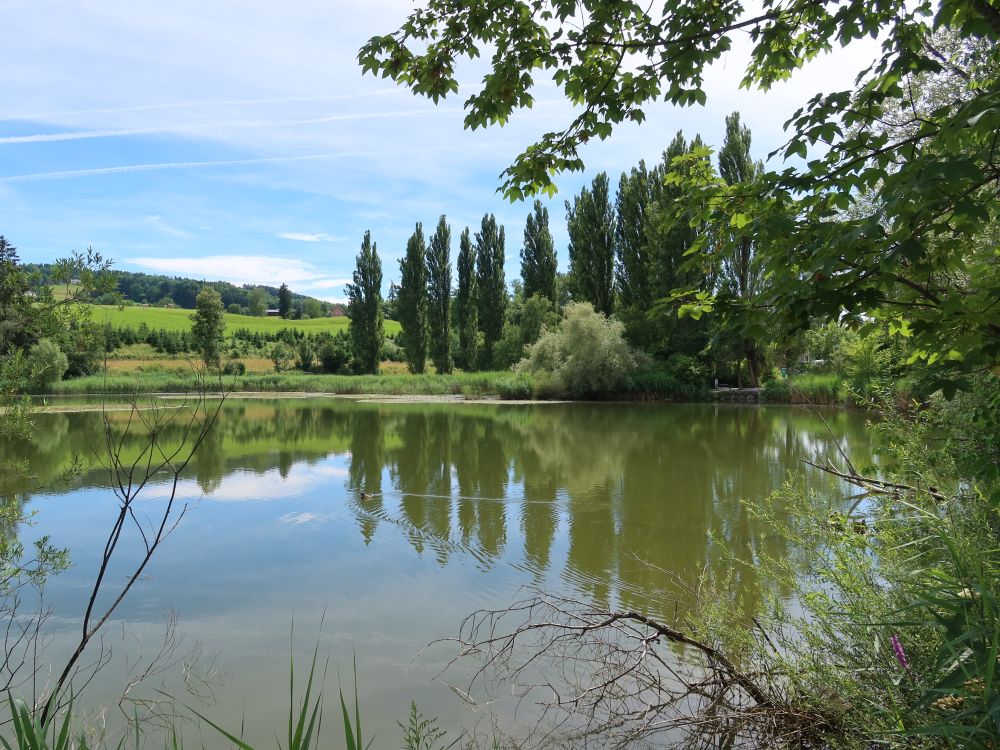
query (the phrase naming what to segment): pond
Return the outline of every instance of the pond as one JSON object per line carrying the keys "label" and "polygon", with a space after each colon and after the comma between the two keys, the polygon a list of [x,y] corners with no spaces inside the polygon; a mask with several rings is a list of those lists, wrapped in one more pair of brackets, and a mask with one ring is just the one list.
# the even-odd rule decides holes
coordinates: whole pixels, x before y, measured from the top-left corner
{"label": "pond", "polygon": [[[91,662],[104,652],[110,659],[81,696],[89,721],[111,725],[170,696],[266,746],[287,722],[289,653],[302,675],[316,646],[326,675],[328,733],[336,726],[338,675],[351,694],[352,661],[356,658],[363,718],[380,746],[399,746],[398,720],[404,720],[412,700],[447,728],[480,721],[488,709],[470,710],[448,686],[462,684],[462,669],[437,676],[455,652],[454,645],[427,643],[455,635],[462,618],[477,609],[504,607],[527,586],[608,607],[632,608],[673,623],[684,616],[677,594],[707,571],[722,575],[730,563],[724,548],[742,549],[759,536],[770,555],[790,554],[781,539],[758,527],[740,499],[763,500],[794,471],[818,488],[834,486],[802,461],[836,456],[838,442],[862,460],[871,456],[863,413],[733,405],[596,404],[405,403],[311,397],[307,398],[231,398],[178,484],[177,497],[189,507],[87,656]],[[46,535],[70,552],[73,567],[47,582],[43,677],[59,666],[78,631],[118,502],[109,488],[101,412],[38,414],[32,442],[0,444],[0,460],[27,461],[35,474],[23,496],[35,522],[19,532],[25,542]],[[119,587],[140,550],[140,537],[130,528],[107,583]],[[142,518],[157,518],[170,489],[160,477],[142,491],[137,507]],[[133,421],[122,444],[122,455],[135,455],[146,436]],[[129,411],[107,413],[114,434],[124,434]],[[752,566],[734,572],[734,586],[749,587]],[[202,729],[205,746],[223,746],[211,729]],[[148,671],[145,678],[120,702],[125,684]],[[59,485],[59,475],[74,464],[78,477]],[[178,439],[179,423],[162,434],[165,443]]]}

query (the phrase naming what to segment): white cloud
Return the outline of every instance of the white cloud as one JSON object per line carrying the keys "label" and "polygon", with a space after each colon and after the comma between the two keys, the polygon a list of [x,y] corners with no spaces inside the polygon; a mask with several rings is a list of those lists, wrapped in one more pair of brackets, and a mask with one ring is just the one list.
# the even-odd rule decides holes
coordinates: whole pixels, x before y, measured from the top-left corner
{"label": "white cloud", "polygon": [[[326,478],[346,478],[349,474],[343,467],[320,464],[312,465],[305,462],[297,462],[293,470],[283,477],[277,469],[270,469],[261,473],[241,470],[228,474],[218,486],[206,494],[193,478],[178,481],[175,499],[188,501],[204,499],[220,502],[267,501],[287,499],[306,495],[313,491],[320,480]],[[164,500],[170,497],[172,483],[167,482],[149,485],[141,494],[142,500]]]}
{"label": "white cloud", "polygon": [[280,256],[254,255],[216,255],[193,258],[157,258],[151,257],[125,258],[122,262],[161,273],[213,280],[228,281],[237,284],[265,284],[275,286],[285,282],[290,285],[321,281],[328,278],[328,273],[307,262]]}
{"label": "white cloud", "polygon": [[276,235],[280,238],[294,241],[305,242],[332,242],[338,240],[334,236],[324,233],[283,232]]}
{"label": "white cloud", "polygon": [[319,290],[337,288],[341,288],[353,280],[350,278],[331,278],[329,279],[321,279],[307,282],[298,288],[308,290]]}
{"label": "white cloud", "polygon": [[17,144],[57,142],[142,135],[169,134],[192,138],[216,138],[228,141],[229,130],[241,131],[248,128],[287,128],[347,121],[390,118],[394,119],[458,113],[463,110],[454,107],[430,108],[425,107],[420,109],[361,113],[345,113],[291,120],[264,120],[208,122],[178,122],[168,126],[163,126],[42,133],[0,137],[0,146]]}

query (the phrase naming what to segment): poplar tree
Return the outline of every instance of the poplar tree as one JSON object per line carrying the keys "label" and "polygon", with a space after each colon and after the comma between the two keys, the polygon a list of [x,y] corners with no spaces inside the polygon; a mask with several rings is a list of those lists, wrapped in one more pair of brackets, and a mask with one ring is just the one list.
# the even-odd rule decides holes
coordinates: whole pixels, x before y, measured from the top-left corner
{"label": "poplar tree", "polygon": [[481,227],[481,231],[476,233],[476,249],[478,296],[479,328],[483,335],[483,344],[480,359],[483,368],[492,367],[494,348],[502,333],[507,298],[504,274],[504,251],[505,237],[504,228],[498,225],[493,214],[483,216]]}
{"label": "poplar tree", "polygon": [[[724,238],[724,245],[720,270],[720,293],[730,298],[735,304],[735,309],[747,309],[764,287],[764,269],[757,252],[757,245],[751,233],[744,228],[734,228]],[[751,135],[749,128],[741,125],[739,112],[734,112],[726,117],[726,133],[723,145],[719,152],[719,174],[729,186],[750,186],[763,170],[762,165],[750,157]],[[741,358],[746,361],[751,386],[758,387],[764,364],[763,348],[759,338],[744,334],[739,336],[736,345]]]}
{"label": "poplar tree", "polygon": [[428,348],[428,307],[426,245],[421,223],[417,221],[415,230],[407,242],[406,254],[400,261],[400,270],[401,276],[398,306],[400,321],[402,328],[402,341],[409,370],[417,375],[425,371]]}
{"label": "poplar tree", "polygon": [[648,170],[643,160],[638,165],[620,176],[615,204],[615,286],[618,316],[625,325],[627,339],[634,345],[650,351],[657,349],[659,321],[650,318],[648,313],[655,299],[652,292],[652,249],[649,238],[651,215],[654,211],[655,180],[663,176],[660,169]]}
{"label": "poplar tree", "polygon": [[[698,162],[690,161],[674,164],[675,159],[706,150],[699,134],[688,142],[679,131],[664,152],[662,162],[655,170],[651,183],[653,203],[647,235],[650,245],[650,278],[653,301],[666,299],[678,290],[693,288],[711,293],[715,289],[718,263],[714,253],[688,254],[692,247],[708,238],[706,225],[686,210],[678,211],[681,189],[675,184],[665,184],[664,177],[670,172],[689,174],[696,163],[707,162],[707,155],[699,156]],[[677,309],[681,303],[674,302],[672,311],[665,309],[658,321],[658,341],[653,349],[662,357],[677,352],[695,357],[710,341],[710,315],[680,317]]]}
{"label": "poplar tree", "polygon": [[609,196],[608,174],[602,172],[595,177],[590,190],[584,187],[572,204],[566,201],[569,241],[570,281],[575,300],[591,302],[595,310],[609,316],[613,312],[614,298],[614,215]]}
{"label": "poplar tree", "polygon": [[349,302],[347,313],[350,320],[349,328],[356,372],[378,374],[380,355],[384,338],[383,321],[383,302],[381,294],[382,280],[382,268],[376,244],[371,242],[370,231],[366,231],[356,262],[356,268],[353,274],[353,283],[346,286],[346,292]]}
{"label": "poplar tree", "polygon": [[524,243],[521,253],[521,275],[525,300],[537,294],[549,300],[555,305],[556,301],[556,281],[557,259],[553,239],[549,229],[549,218],[547,209],[539,201],[535,199],[532,213],[528,215],[524,232]]}
{"label": "poplar tree", "polygon": [[452,274],[450,259],[451,230],[446,221],[446,217],[441,215],[436,230],[431,239],[426,259],[428,280],[428,320],[430,336],[430,352],[431,358],[438,373],[451,373],[453,363],[451,350],[450,321],[451,288]]}
{"label": "poplar tree", "polygon": [[478,356],[478,288],[476,271],[475,252],[470,235],[470,231],[467,226],[460,235],[459,252],[457,262],[457,287],[455,299],[455,318],[459,341],[458,362],[463,369],[470,370],[476,367]]}
{"label": "poplar tree", "polygon": [[621,173],[615,204],[615,227],[616,287],[620,308],[627,310],[647,310],[651,305],[649,246],[647,235],[650,205],[652,198],[651,176],[643,160],[637,167],[633,167],[629,173]]}

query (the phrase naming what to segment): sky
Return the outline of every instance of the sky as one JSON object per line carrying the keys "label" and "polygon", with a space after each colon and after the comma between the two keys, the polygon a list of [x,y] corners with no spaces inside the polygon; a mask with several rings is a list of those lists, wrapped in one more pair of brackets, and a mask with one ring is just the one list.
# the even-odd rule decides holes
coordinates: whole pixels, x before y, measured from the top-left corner
{"label": "sky", "polygon": [[[516,114],[506,127],[463,131],[462,103],[482,78],[482,62],[459,66],[460,92],[435,105],[386,80],[362,75],[355,56],[369,37],[395,31],[413,7],[413,0],[243,0],[239,3],[214,0],[90,0],[0,0],[5,49],[0,81],[0,233],[16,246],[23,262],[48,262],[89,246],[113,259],[116,268],[239,283],[288,284],[294,291],[341,302],[364,231],[369,229],[381,255],[386,284],[399,278],[398,261],[417,220],[429,236],[442,213],[452,226],[454,256],[460,231],[467,225],[475,232],[484,213],[494,213],[506,229],[506,277],[516,279],[527,203],[509,203],[496,192],[501,171],[540,134],[568,125],[574,112],[551,83],[539,87],[535,108]],[[749,46],[745,37],[706,76],[707,105],[681,109],[660,103],[648,108],[646,124],[621,127],[606,141],[585,146],[586,172],[558,176],[559,194],[547,202],[561,270],[567,266],[564,202],[602,170],[617,184],[618,175],[643,159],[655,163],[678,129],[720,146],[726,114],[738,109],[752,131],[755,156],[762,159],[784,142],[783,122],[814,93],[849,88],[857,71],[872,59],[875,42],[854,45],[813,62],[789,81],[766,93],[739,90]]]}

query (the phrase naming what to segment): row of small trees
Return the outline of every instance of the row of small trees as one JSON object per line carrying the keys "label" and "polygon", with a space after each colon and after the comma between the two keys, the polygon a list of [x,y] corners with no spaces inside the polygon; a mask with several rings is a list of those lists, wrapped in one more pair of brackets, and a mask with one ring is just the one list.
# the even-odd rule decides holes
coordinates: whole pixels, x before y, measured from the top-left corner
{"label": "row of small trees", "polygon": [[[410,371],[424,373],[429,357],[438,373],[450,373],[456,364],[466,370],[492,366],[496,347],[503,334],[508,295],[504,270],[506,233],[493,214],[485,214],[474,237],[467,226],[460,234],[457,262],[457,287],[452,295],[451,228],[443,214],[428,244],[421,223],[417,223],[401,262],[396,311],[402,327],[400,339]],[[356,369],[360,372],[376,373],[383,339],[384,304],[382,298],[382,268],[376,245],[366,231],[351,284],[347,286]],[[521,255],[525,298],[538,295],[556,303],[556,256],[548,222],[548,211],[537,200],[526,224]]]}

